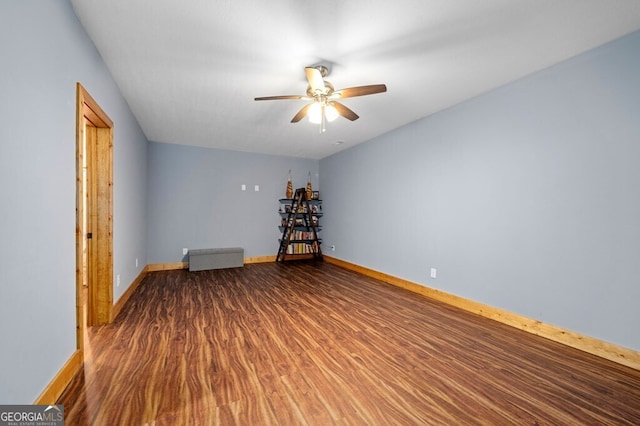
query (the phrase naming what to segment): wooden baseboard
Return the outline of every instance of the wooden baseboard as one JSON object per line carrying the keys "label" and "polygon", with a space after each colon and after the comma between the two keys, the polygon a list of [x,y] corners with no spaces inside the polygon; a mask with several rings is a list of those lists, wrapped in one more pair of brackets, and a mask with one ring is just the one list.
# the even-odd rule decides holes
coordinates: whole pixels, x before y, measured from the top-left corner
{"label": "wooden baseboard", "polygon": [[120,297],[114,305],[112,313],[112,318],[116,318],[123,308],[125,304],[129,299],[147,274],[149,270],[149,266],[146,266],[140,273],[127,289]]}
{"label": "wooden baseboard", "polygon": [[55,404],[57,400],[76,374],[82,367],[83,363],[83,354],[81,350],[76,350],[56,375],[33,403],[36,405],[51,405]]}
{"label": "wooden baseboard", "polygon": [[259,263],[266,263],[275,262],[276,256],[274,255],[272,256],[264,256],[248,257],[244,258],[244,263],[246,264]]}
{"label": "wooden baseboard", "polygon": [[640,371],[640,352],[548,324],[513,313],[476,302],[416,283],[339,259],[324,255],[325,261],[336,265],[425,296],[519,329],[598,356]]}
{"label": "wooden baseboard", "polygon": [[187,269],[190,263],[186,262],[171,262],[173,263],[150,264],[146,266],[147,272],[159,271],[170,270]]}

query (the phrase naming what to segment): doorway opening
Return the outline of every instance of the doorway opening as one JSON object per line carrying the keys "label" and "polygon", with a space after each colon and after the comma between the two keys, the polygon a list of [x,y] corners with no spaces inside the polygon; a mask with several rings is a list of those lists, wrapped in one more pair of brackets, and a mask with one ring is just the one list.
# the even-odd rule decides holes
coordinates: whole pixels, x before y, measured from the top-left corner
{"label": "doorway opening", "polygon": [[112,322],[113,300],[113,127],[113,122],[79,82],[77,85],[76,170],[76,287],[77,347],[80,351],[84,351],[84,338],[86,327],[105,324]]}

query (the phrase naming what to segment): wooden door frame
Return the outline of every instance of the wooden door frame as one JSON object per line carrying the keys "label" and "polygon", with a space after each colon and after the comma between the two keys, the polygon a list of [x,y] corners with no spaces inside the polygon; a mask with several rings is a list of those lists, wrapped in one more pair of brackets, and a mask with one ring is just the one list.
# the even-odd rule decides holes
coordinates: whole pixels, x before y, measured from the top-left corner
{"label": "wooden door frame", "polygon": [[[113,122],[79,82],[77,83],[76,110],[76,306],[77,328],[77,346],[80,351],[84,351],[84,336],[85,326],[106,324],[112,322],[113,304]],[[87,302],[91,307],[91,314],[85,322],[83,315],[84,294],[83,289],[83,241],[86,237],[82,222],[84,213],[83,200],[83,158],[88,155],[92,168],[94,201],[92,208],[93,224],[92,235],[93,253],[89,261],[89,268],[94,271],[94,278]],[[87,141],[92,147],[85,150],[85,133],[91,133]],[[84,132],[87,126],[92,127],[92,132]]]}

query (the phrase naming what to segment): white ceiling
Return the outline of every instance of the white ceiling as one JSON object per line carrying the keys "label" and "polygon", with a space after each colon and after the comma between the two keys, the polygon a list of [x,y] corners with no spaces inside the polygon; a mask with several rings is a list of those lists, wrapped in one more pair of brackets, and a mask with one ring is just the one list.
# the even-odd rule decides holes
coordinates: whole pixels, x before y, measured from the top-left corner
{"label": "white ceiling", "polygon": [[[74,10],[105,61],[148,139],[152,141],[319,159],[426,116],[636,30],[640,29],[640,0],[297,0],[71,0]],[[325,134],[305,119],[294,125],[289,121],[304,104],[301,100],[253,101],[258,96],[305,94],[307,84],[303,67],[320,63],[331,65],[328,78],[337,89],[385,82],[387,93],[347,99],[342,102],[361,116],[353,123],[341,117],[328,125]]]}

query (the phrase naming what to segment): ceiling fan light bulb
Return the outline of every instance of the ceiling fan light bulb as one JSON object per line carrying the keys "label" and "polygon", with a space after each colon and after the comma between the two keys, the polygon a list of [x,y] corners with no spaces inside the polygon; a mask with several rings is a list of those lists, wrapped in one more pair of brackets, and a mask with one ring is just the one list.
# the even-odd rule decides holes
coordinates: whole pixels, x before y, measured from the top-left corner
{"label": "ceiling fan light bulb", "polygon": [[334,106],[329,104],[325,108],[325,115],[326,119],[330,122],[334,121],[339,115],[335,107]]}
{"label": "ceiling fan light bulb", "polygon": [[309,108],[308,113],[309,121],[312,123],[316,124],[320,124],[322,120],[322,108],[320,104],[314,102]]}

